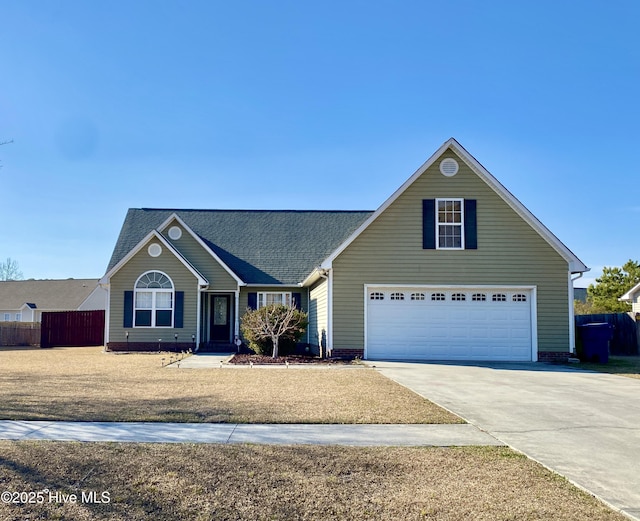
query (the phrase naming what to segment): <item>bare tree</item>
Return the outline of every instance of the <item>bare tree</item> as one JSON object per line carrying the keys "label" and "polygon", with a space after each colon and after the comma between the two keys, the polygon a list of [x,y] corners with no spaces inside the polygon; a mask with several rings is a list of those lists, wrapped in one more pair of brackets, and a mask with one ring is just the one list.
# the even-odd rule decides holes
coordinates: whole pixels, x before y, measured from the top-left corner
{"label": "bare tree", "polygon": [[0,281],[9,281],[20,280],[23,278],[23,274],[19,268],[18,262],[9,258],[4,262],[0,262]]}
{"label": "bare tree", "polygon": [[[0,141],[0,146],[2,145],[9,144],[13,143],[13,140],[8,140],[6,141]],[[3,165],[0,165],[0,169],[2,166]]]}
{"label": "bare tree", "polygon": [[293,307],[286,306],[279,304],[275,304],[262,307],[257,310],[247,310],[242,319],[242,330],[244,337],[252,342],[263,340],[271,340],[273,347],[272,358],[278,357],[278,350],[280,339],[284,337],[295,339],[299,339],[306,329],[307,325],[307,314]]}

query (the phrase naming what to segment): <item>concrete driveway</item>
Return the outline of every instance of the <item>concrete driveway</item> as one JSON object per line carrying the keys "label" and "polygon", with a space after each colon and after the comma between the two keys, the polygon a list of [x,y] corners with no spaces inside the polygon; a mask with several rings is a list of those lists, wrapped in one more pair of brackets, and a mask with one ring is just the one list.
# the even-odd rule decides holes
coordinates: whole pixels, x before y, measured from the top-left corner
{"label": "concrete driveway", "polygon": [[457,414],[509,445],[557,472],[631,517],[640,520],[640,380],[543,364],[471,364],[368,361],[384,375]]}

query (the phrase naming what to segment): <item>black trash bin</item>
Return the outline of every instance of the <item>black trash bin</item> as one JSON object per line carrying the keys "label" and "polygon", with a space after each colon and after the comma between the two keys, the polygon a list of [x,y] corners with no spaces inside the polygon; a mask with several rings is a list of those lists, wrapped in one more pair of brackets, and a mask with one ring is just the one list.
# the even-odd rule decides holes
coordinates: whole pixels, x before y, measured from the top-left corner
{"label": "black trash bin", "polygon": [[600,363],[604,364],[608,363],[609,355],[609,343],[613,336],[613,326],[607,323],[590,323],[579,326],[580,336],[582,343],[582,352],[580,357],[583,361]]}

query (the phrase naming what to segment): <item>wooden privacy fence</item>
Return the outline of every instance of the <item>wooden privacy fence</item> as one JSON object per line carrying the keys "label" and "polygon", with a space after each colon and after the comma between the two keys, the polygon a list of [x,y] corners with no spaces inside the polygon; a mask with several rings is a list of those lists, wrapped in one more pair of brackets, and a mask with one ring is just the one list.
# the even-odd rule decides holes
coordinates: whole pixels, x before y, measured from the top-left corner
{"label": "wooden privacy fence", "polygon": [[636,355],[640,354],[640,322],[638,323],[628,313],[618,313],[614,314],[602,314],[580,315],[575,315],[575,321],[577,332],[577,339],[581,338],[578,326],[591,323],[602,323],[606,322],[614,327],[613,333],[613,337],[610,342],[610,353],[613,355]]}
{"label": "wooden privacy fence", "polygon": [[42,317],[41,337],[40,344],[42,348],[61,346],[99,346],[104,344],[105,310],[96,311],[43,312]]}
{"label": "wooden privacy fence", "polygon": [[0,322],[0,346],[34,346],[39,344],[41,333],[41,327],[40,323],[34,322]]}

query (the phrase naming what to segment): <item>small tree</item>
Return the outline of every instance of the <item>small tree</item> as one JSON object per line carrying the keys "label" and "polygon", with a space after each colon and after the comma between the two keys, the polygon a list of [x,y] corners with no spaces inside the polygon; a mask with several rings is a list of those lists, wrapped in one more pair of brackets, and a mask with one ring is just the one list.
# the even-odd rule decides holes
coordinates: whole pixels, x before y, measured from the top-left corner
{"label": "small tree", "polygon": [[273,303],[255,310],[248,309],[242,318],[241,329],[244,338],[249,341],[252,348],[264,354],[260,341],[270,340],[273,346],[272,358],[278,357],[280,339],[286,338],[295,341],[299,340],[306,330],[308,322],[307,314],[295,308]]}
{"label": "small tree", "polygon": [[593,311],[609,313],[626,312],[631,310],[631,306],[625,302],[619,302],[618,298],[624,294],[634,286],[640,282],[640,265],[637,261],[629,260],[621,268],[615,267],[604,267],[602,276],[596,279],[596,284],[591,284],[587,290],[587,303],[590,303]]}
{"label": "small tree", "polygon": [[0,262],[0,281],[9,281],[20,280],[23,278],[23,274],[19,269],[18,263],[10,258],[7,258],[6,262]]}

